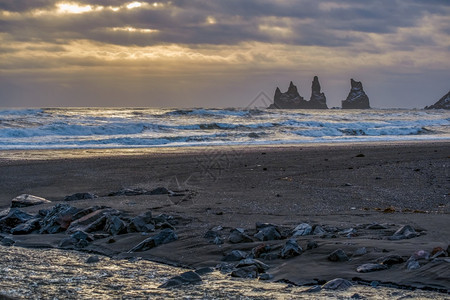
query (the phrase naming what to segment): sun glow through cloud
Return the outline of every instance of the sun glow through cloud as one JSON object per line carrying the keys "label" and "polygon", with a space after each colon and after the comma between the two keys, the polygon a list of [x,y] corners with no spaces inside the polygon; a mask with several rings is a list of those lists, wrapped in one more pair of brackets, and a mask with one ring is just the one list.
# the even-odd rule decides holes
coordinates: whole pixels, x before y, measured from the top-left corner
{"label": "sun glow through cloud", "polygon": [[93,6],[89,5],[82,6],[76,3],[59,3],[55,5],[58,9],[59,14],[60,13],[64,13],[79,14],[89,12],[93,10]]}

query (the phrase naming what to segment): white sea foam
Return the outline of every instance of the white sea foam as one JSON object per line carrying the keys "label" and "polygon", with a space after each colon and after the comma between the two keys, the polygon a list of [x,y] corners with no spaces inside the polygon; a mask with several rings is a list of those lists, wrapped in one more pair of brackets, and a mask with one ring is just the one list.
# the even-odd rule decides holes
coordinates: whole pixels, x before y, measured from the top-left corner
{"label": "white sea foam", "polygon": [[372,141],[450,139],[450,112],[440,110],[291,110],[205,109],[201,108],[193,109],[101,108],[54,108],[52,109],[16,109],[0,110],[0,149],[100,148],[112,148],[209,145],[266,144]]}

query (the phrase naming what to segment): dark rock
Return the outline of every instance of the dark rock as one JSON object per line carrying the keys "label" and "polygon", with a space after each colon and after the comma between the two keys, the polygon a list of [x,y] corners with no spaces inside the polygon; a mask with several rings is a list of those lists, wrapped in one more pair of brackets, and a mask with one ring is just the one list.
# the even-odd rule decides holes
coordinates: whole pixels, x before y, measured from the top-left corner
{"label": "dark rock", "polygon": [[261,280],[266,281],[271,280],[275,277],[271,274],[267,273],[262,273],[264,274],[260,274],[258,279]]}
{"label": "dark rock", "polygon": [[149,192],[149,191],[144,189],[138,188],[123,188],[118,191],[109,193],[108,196],[132,196],[143,195]]}
{"label": "dark rock", "polygon": [[222,273],[227,274],[225,273],[230,273],[234,268],[235,264],[233,263],[228,263],[224,262],[219,264],[214,267]]}
{"label": "dark rock", "polygon": [[328,255],[327,259],[333,262],[344,262],[349,260],[349,259],[345,252],[341,249],[337,249],[329,255]]}
{"label": "dark rock", "polygon": [[261,244],[255,247],[251,250],[251,255],[252,253],[253,258],[259,258],[262,254],[270,252],[271,248],[271,247],[265,244]]}
{"label": "dark rock", "polygon": [[28,221],[35,218],[33,216],[16,208],[12,208],[14,209],[10,209],[7,215],[0,219],[0,231],[9,233],[11,230],[20,224],[26,223]]}
{"label": "dark rock", "polygon": [[257,266],[253,265],[249,265],[241,268],[236,269],[231,272],[231,276],[233,277],[244,278],[257,278],[258,276],[259,275]]}
{"label": "dark rock", "polygon": [[41,204],[45,203],[49,203],[52,201],[47,200],[47,199],[27,194],[22,194],[12,199],[11,204],[11,208],[16,208],[32,206]]}
{"label": "dark rock", "polygon": [[213,240],[217,237],[220,237],[220,235],[217,231],[209,230],[204,234],[203,238],[204,237],[206,239]]}
{"label": "dark rock", "polygon": [[424,250],[419,250],[415,252],[414,252],[410,259],[419,260],[419,259],[428,260],[430,257],[431,256],[429,252]]}
{"label": "dark rock", "polygon": [[236,229],[231,230],[228,240],[231,243],[242,243],[253,242],[253,241],[246,233],[245,235],[244,229],[240,228],[236,228]]}
{"label": "dark rock", "polygon": [[315,227],[314,225],[314,228],[312,232],[313,235],[318,235],[320,236],[326,234],[326,232],[320,225],[316,225]]}
{"label": "dark rock", "polygon": [[82,231],[78,231],[74,233],[69,237],[64,239],[60,241],[59,247],[64,248],[82,248],[86,247],[89,243],[89,242],[93,241],[93,237],[88,234]]}
{"label": "dark rock", "polygon": [[248,255],[248,253],[243,251],[237,250],[232,250],[231,252],[222,259],[222,261],[228,261],[226,262],[235,261],[239,261],[246,258]]}
{"label": "dark rock", "polygon": [[311,250],[318,247],[318,243],[315,241],[308,241],[307,246],[307,250]]}
{"label": "dark rock", "polygon": [[92,193],[86,192],[82,192],[84,193],[76,193],[65,197],[64,200],[65,201],[71,201],[82,200],[93,199],[98,198],[98,196]]}
{"label": "dark rock", "polygon": [[262,253],[260,256],[260,258],[265,260],[270,261],[276,260],[280,257],[279,254],[273,253]]}
{"label": "dark rock", "polygon": [[368,109],[370,108],[369,99],[363,89],[362,83],[351,79],[351,89],[346,100],[342,100],[342,108],[345,109]]}
{"label": "dark rock", "polygon": [[35,218],[29,220],[24,223],[20,224],[13,228],[12,228],[10,232],[14,235],[19,235],[28,234],[40,228],[40,220],[39,218]]}
{"label": "dark rock", "polygon": [[406,267],[409,270],[414,270],[420,268],[420,263],[416,260],[412,259],[414,260],[408,260]]}
{"label": "dark rock", "polygon": [[41,221],[40,226],[41,224],[40,234],[45,233],[52,234],[60,232],[67,230],[71,224],[74,219],[74,215],[82,210],[66,204],[56,204],[52,209]]}
{"label": "dark rock", "polygon": [[174,228],[169,222],[165,222],[163,223],[158,223],[156,227],[156,228],[163,229],[169,228],[170,229],[175,230],[175,226]]}
{"label": "dark rock", "polygon": [[273,226],[269,226],[267,227],[261,228],[258,233],[257,233],[253,236],[261,241],[277,240],[281,239],[281,235],[279,231]]}
{"label": "dark rock", "polygon": [[178,239],[177,235],[176,234],[173,230],[169,229],[165,229],[158,233],[158,234],[148,238],[143,241],[128,251],[131,252],[137,252],[146,251],[162,244],[164,244],[172,242]]}
{"label": "dark rock", "polygon": [[391,266],[395,264],[400,264],[404,262],[405,261],[401,256],[397,255],[390,255],[388,256],[382,257],[376,260],[377,262],[378,263],[389,266]]}
{"label": "dark rock", "polygon": [[294,228],[292,236],[294,237],[298,236],[302,236],[311,234],[312,230],[312,226],[308,224],[304,223],[298,225]]}
{"label": "dark rock", "polygon": [[249,258],[247,258],[240,261],[239,262],[236,266],[236,268],[241,268],[249,266],[256,266],[259,273],[262,273],[269,269],[269,266],[258,260]]}
{"label": "dark rock", "polygon": [[307,108],[316,109],[327,109],[326,99],[325,94],[321,92],[321,87],[317,76],[314,76],[311,91],[312,89],[310,100],[307,104]]}
{"label": "dark rock", "polygon": [[366,229],[373,230],[387,229],[387,227],[383,225],[376,223],[372,224],[371,224],[366,227]]}
{"label": "dark rock", "polygon": [[442,250],[442,251],[437,252],[432,255],[430,259],[440,258],[441,257],[447,257],[448,255],[446,251]]}
{"label": "dark rock", "polygon": [[403,226],[399,229],[390,237],[388,238],[391,240],[397,240],[414,238],[414,237],[418,236],[417,232],[414,229],[414,228],[409,225],[404,225],[406,226]]}
{"label": "dark rock", "polygon": [[89,264],[92,263],[96,263],[100,261],[99,257],[97,256],[91,256],[84,262]]}
{"label": "dark rock", "polygon": [[170,279],[166,282],[158,287],[159,288],[169,288],[178,286],[183,285],[201,283],[202,281],[201,277],[197,273],[192,271],[188,271],[188,272],[183,273]]}
{"label": "dark rock", "polygon": [[205,267],[195,270],[195,274],[196,273],[201,276],[206,274],[214,272],[214,269],[210,267]]}
{"label": "dark rock", "polygon": [[388,269],[388,266],[383,264],[382,264],[366,263],[368,264],[364,264],[357,267],[356,271],[360,273],[365,273],[377,271],[384,270]]}
{"label": "dark rock", "polygon": [[78,219],[71,223],[70,227],[68,228],[68,232],[71,233],[78,231],[83,231],[88,233],[98,231],[104,230],[107,221],[111,216],[120,214],[120,212],[114,209],[110,208],[101,208],[103,209],[96,210]]}
{"label": "dark rock", "polygon": [[429,106],[426,106],[425,109],[450,109],[450,91],[440,99],[434,104]]}
{"label": "dark rock", "polygon": [[305,293],[316,293],[321,291],[322,289],[322,287],[317,285],[314,286],[309,288],[303,291]]}
{"label": "dark rock", "polygon": [[164,223],[168,223],[172,225],[176,225],[177,222],[174,220],[173,216],[168,215],[164,214],[160,214],[152,219],[154,224],[155,224],[156,228],[158,228]]}
{"label": "dark rock", "polygon": [[366,247],[363,247],[356,249],[354,253],[352,255],[353,257],[362,256],[366,254],[367,254],[367,250]]}
{"label": "dark rock", "polygon": [[341,278],[337,278],[327,282],[323,285],[322,286],[323,289],[332,290],[345,290],[353,286],[353,284],[349,281]]}
{"label": "dark rock", "polygon": [[281,250],[280,255],[281,258],[285,259],[300,255],[302,252],[303,251],[301,247],[300,247],[295,239],[289,239],[286,243]]}
{"label": "dark rock", "polygon": [[0,243],[4,246],[11,246],[15,244],[15,241],[12,239],[8,237],[4,236],[1,236],[0,234]]}
{"label": "dark rock", "polygon": [[116,235],[126,233],[127,229],[127,225],[117,216],[112,215],[107,217],[106,224],[104,230],[106,232],[111,234],[112,235]]}
{"label": "dark rock", "polygon": [[158,187],[154,189],[145,193],[147,195],[159,195],[170,194],[170,192],[167,188],[163,187]]}
{"label": "dark rock", "polygon": [[153,232],[155,229],[155,227],[152,220],[152,215],[150,211],[135,217],[131,219],[127,229],[128,232]]}
{"label": "dark rock", "polygon": [[209,241],[212,243],[216,245],[220,245],[224,243],[224,241],[218,236],[213,239],[215,240]]}

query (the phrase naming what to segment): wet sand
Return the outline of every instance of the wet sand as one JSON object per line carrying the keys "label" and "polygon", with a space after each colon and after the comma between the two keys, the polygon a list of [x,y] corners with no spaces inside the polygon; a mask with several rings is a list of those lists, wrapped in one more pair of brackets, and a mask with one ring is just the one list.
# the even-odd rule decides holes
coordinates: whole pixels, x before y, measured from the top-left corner
{"label": "wet sand", "polygon": [[[432,251],[436,247],[447,249],[450,242],[449,221],[449,172],[450,142],[437,142],[335,145],[289,145],[278,147],[222,147],[120,150],[0,151],[0,209],[8,208],[13,198],[24,193],[43,197],[54,202],[22,209],[31,213],[63,202],[64,197],[79,192],[91,192],[101,196],[95,199],[71,201],[70,205],[82,208],[97,205],[112,207],[131,217],[150,210],[153,216],[163,213],[174,216],[179,222],[175,229],[179,239],[144,252],[128,253],[131,248],[147,237],[139,233],[129,233],[116,236],[113,243],[108,243],[108,239],[97,239],[83,250],[122,258],[137,256],[160,262],[193,268],[217,265],[233,249],[248,251],[262,243],[272,246],[273,252],[278,252],[287,240],[261,241],[233,244],[227,241],[230,230],[237,227],[245,229],[250,236],[256,233],[255,224],[259,222],[275,224],[288,231],[302,223],[337,229],[335,237],[303,236],[295,238],[304,251],[300,256],[288,259],[261,260],[270,266],[268,272],[277,280],[301,285],[318,283],[339,277],[364,283],[374,281],[401,286],[450,290],[450,272],[448,258],[431,261],[415,270],[407,270],[404,263],[382,271],[367,273],[356,273],[357,266],[387,255],[400,255],[406,259],[418,250]],[[59,233],[51,235],[30,234],[13,236],[17,246],[34,247],[56,247],[66,234]],[[149,195],[107,197],[109,193],[125,188],[150,188],[163,187],[179,192],[183,196]],[[418,237],[400,240],[386,239],[403,225],[410,225],[419,233]],[[202,236],[215,225],[224,227],[219,233],[224,241],[221,245],[213,244]],[[326,257],[336,249],[343,249],[351,259],[345,262],[331,262]],[[338,233],[351,228],[356,229],[356,235],[349,237]],[[372,223],[382,224],[386,229],[370,230],[365,228]],[[351,256],[360,247],[366,247],[367,255]],[[317,242],[318,248],[306,250],[306,243],[312,240]]]}

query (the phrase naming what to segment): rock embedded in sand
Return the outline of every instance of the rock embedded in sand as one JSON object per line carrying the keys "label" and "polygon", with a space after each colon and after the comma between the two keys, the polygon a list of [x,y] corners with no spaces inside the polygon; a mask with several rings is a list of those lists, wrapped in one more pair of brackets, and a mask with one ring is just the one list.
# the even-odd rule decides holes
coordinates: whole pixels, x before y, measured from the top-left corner
{"label": "rock embedded in sand", "polygon": [[389,255],[380,258],[376,260],[377,262],[378,263],[389,266],[391,266],[395,264],[400,264],[404,262],[405,261],[401,256],[397,255]]}
{"label": "rock embedded in sand", "polygon": [[382,264],[366,263],[368,264],[364,264],[357,267],[356,271],[360,273],[364,273],[373,272],[377,271],[384,270],[388,269],[388,266]]}
{"label": "rock embedded in sand", "polygon": [[293,231],[292,237],[301,236],[303,236],[311,234],[312,230],[312,226],[306,223],[303,223],[296,226]]}
{"label": "rock embedded in sand", "polygon": [[237,250],[233,250],[223,258],[222,261],[230,262],[231,261],[239,261],[248,257],[248,253],[243,251]]}
{"label": "rock embedded in sand", "polygon": [[11,246],[15,244],[15,241],[12,239],[11,238],[0,235],[0,243],[4,246]]}
{"label": "rock embedded in sand", "polygon": [[109,217],[120,214],[120,212],[114,209],[110,208],[100,208],[102,209],[95,210],[72,222],[67,230],[69,234],[78,231],[83,231],[88,233],[96,231],[104,230],[106,224]]}
{"label": "rock embedded in sand", "polygon": [[259,273],[262,273],[269,269],[269,266],[258,260],[250,258],[247,258],[240,261],[239,262],[236,266],[236,268],[241,268],[249,266],[256,266]]}
{"label": "rock embedded in sand", "polygon": [[166,282],[158,287],[159,288],[168,288],[180,286],[190,284],[194,284],[201,283],[202,281],[201,277],[197,273],[192,271],[188,271],[177,276],[171,278]]}
{"label": "rock embedded in sand", "polygon": [[116,235],[126,233],[127,229],[127,226],[124,221],[119,218],[118,216],[113,215],[107,217],[106,224],[104,230],[104,231],[109,233],[112,235]]}
{"label": "rock embedded in sand", "polygon": [[153,236],[148,238],[141,242],[130,250],[128,251],[129,253],[134,252],[139,252],[146,251],[162,244],[164,244],[172,242],[178,239],[178,237],[175,232],[171,229],[164,229],[159,233]]}
{"label": "rock embedded in sand", "polygon": [[85,263],[91,264],[92,263],[96,263],[100,261],[99,257],[97,256],[91,256],[87,259],[86,259]]}
{"label": "rock embedded in sand", "polygon": [[409,225],[404,225],[406,226],[403,226],[399,229],[390,237],[388,238],[391,240],[395,240],[408,239],[413,238],[418,236],[418,234],[414,229],[413,227]]}
{"label": "rock embedded in sand", "polygon": [[350,281],[340,278],[336,278],[327,282],[323,285],[322,286],[323,289],[332,290],[345,290],[353,286],[353,285]]}
{"label": "rock embedded in sand", "polygon": [[87,192],[83,192],[81,193],[77,193],[70,195],[66,196],[64,199],[64,201],[71,201],[82,200],[93,199],[98,198],[98,196],[92,193]]}
{"label": "rock embedded in sand", "polygon": [[148,211],[131,219],[127,229],[128,232],[152,232],[156,229],[153,223],[151,211]]}
{"label": "rock embedded in sand", "polygon": [[230,275],[233,277],[244,278],[257,278],[259,274],[258,272],[258,268],[254,265],[250,265],[240,268],[234,269],[231,273]]}
{"label": "rock embedded in sand", "polygon": [[52,234],[64,231],[68,229],[74,219],[75,214],[81,211],[81,209],[76,208],[66,204],[57,204],[48,213],[40,222],[41,227],[40,232],[41,234],[45,233]]}
{"label": "rock embedded in sand", "polygon": [[34,218],[29,220],[24,223],[20,224],[10,230],[11,234],[16,235],[22,235],[31,233],[34,231],[39,229],[40,227],[40,218]]}
{"label": "rock embedded in sand", "polygon": [[268,226],[263,228],[262,228],[253,236],[256,238],[261,241],[279,240],[280,239],[282,238],[280,233],[275,226]]}
{"label": "rock embedded in sand", "polygon": [[22,211],[17,208],[12,208],[14,209],[10,209],[10,210],[6,216],[0,219],[0,231],[9,233],[12,229],[19,225],[24,223],[34,218],[34,216]]}
{"label": "rock embedded in sand", "polygon": [[290,258],[293,257],[300,255],[303,251],[301,247],[300,247],[295,239],[289,239],[285,244],[281,250],[279,256],[284,259]]}
{"label": "rock embedded in sand", "polygon": [[329,255],[328,255],[327,259],[330,261],[335,262],[344,262],[349,260],[349,259],[345,252],[341,249],[338,249],[334,251]]}
{"label": "rock embedded in sand", "polygon": [[240,243],[253,242],[253,241],[246,233],[245,235],[245,230],[241,228],[236,228],[232,230],[231,231],[228,240],[231,243]]}
{"label": "rock embedded in sand", "polygon": [[22,194],[12,199],[11,204],[11,208],[18,208],[32,206],[52,202],[44,198],[32,195],[26,194]]}

